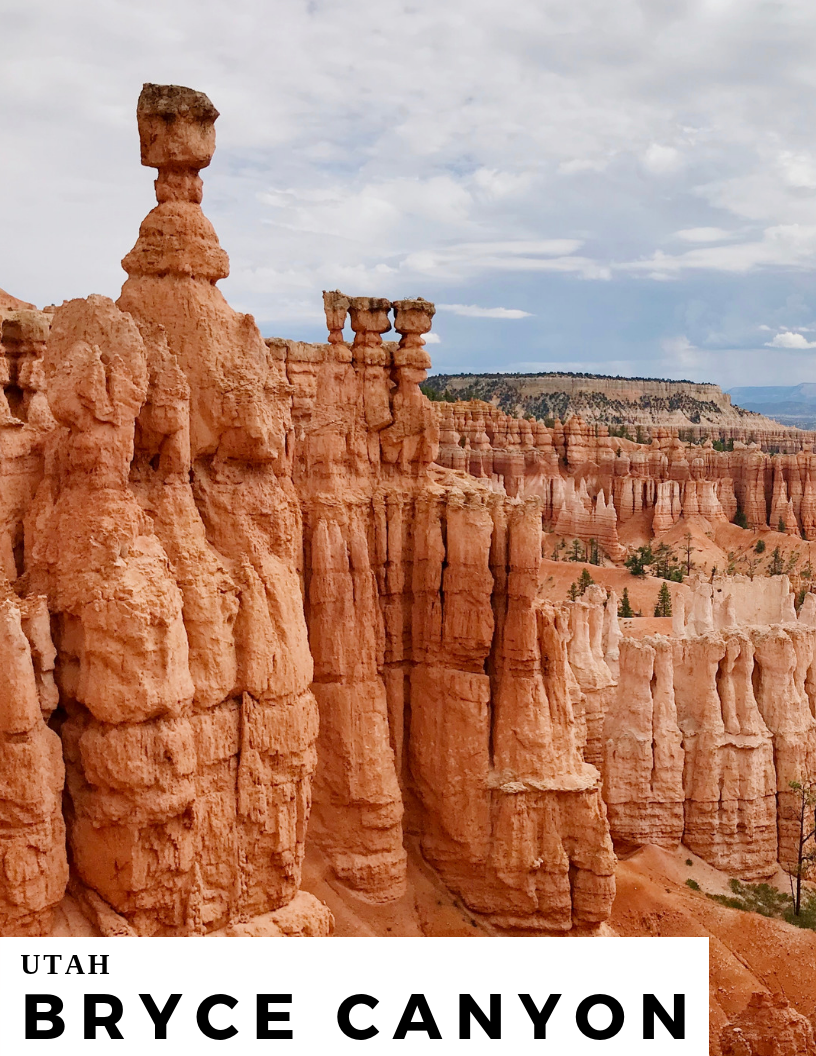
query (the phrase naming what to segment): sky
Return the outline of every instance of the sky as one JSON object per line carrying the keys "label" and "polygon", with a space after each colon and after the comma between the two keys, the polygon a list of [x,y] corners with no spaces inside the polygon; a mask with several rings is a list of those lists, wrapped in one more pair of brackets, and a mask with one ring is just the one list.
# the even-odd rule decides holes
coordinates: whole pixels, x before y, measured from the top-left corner
{"label": "sky", "polygon": [[427,298],[438,305],[429,346],[436,372],[566,370],[713,381],[723,385],[787,385],[816,380],[816,8],[812,0],[365,0],[77,0],[0,0],[0,288],[41,306],[94,292],[116,297],[124,277],[120,264],[152,204],[154,171],[141,168],[134,107],[143,81],[181,84],[206,92],[219,110],[216,155],[205,177],[204,207],[231,259],[231,276],[219,285],[232,305],[254,315],[265,335],[325,341],[321,290],[338,288],[350,295]]}

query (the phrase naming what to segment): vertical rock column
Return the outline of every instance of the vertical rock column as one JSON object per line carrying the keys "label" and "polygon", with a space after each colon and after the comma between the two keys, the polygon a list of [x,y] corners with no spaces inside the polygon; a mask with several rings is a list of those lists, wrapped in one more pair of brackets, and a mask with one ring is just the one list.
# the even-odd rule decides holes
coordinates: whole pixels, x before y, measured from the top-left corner
{"label": "vertical rock column", "polygon": [[[570,692],[566,651],[552,607],[535,604],[540,553],[540,504],[534,500],[506,505],[499,496],[492,496],[493,530],[478,506],[465,505],[461,514],[471,521],[466,545],[450,500],[444,536],[431,508],[419,524],[426,559],[415,559],[414,642],[416,665],[412,679],[411,714],[411,773],[426,811],[422,850],[469,905],[506,927],[558,931],[593,929],[608,916],[614,891],[614,862],[596,770],[582,761]],[[482,616],[492,573],[494,627]],[[487,649],[489,677],[482,673]]]}
{"label": "vertical rock column", "polygon": [[235,623],[239,605],[237,584],[220,555],[209,542],[190,485],[190,387],[174,356],[169,350],[163,329],[143,322],[149,375],[148,395],[136,424],[135,458],[131,468],[131,486],[170,559],[182,598],[182,614],[188,643],[189,667],[195,690],[190,719],[196,753],[194,814],[195,818],[196,859],[191,885],[187,926],[196,933],[227,922],[239,909],[242,889],[236,825],[238,753],[242,732],[240,698],[236,697],[237,663]]}
{"label": "vertical rock column", "polygon": [[365,512],[353,507],[339,524],[336,509],[319,519],[311,536],[311,564],[309,586],[309,634],[316,667],[313,689],[320,711],[319,761],[311,835],[324,847],[338,876],[370,901],[390,901],[404,892],[406,857],[402,842],[402,803],[390,740],[387,698],[382,676],[384,635],[376,582],[369,557]]}
{"label": "vertical rock column", "polygon": [[586,599],[568,604],[570,632],[568,651],[569,664],[582,693],[583,720],[586,728],[586,742],[583,752],[584,760],[601,769],[603,760],[604,722],[605,716],[615,692],[615,683],[611,672],[605,660],[603,644],[605,591],[593,585],[587,592]]}
{"label": "vertical rock column", "polygon": [[380,448],[379,433],[393,422],[390,399],[390,385],[389,374],[391,359],[390,351],[384,346],[381,335],[392,328],[388,313],[392,305],[387,299],[358,297],[350,299],[350,323],[355,335],[352,347],[353,364],[362,380],[364,418],[368,434],[366,438],[371,464],[377,464],[380,460]]}
{"label": "vertical rock column", "polygon": [[391,397],[393,423],[380,433],[382,460],[385,465],[398,465],[401,476],[419,476],[436,457],[439,444],[439,423],[431,405],[418,386],[424,380],[431,363],[421,335],[430,330],[435,309],[433,304],[422,299],[395,302],[395,328],[401,335],[399,344],[393,355],[393,380],[397,386]]}
{"label": "vertical rock column", "polygon": [[678,726],[674,695],[671,644],[667,638],[655,637],[640,641],[626,637],[620,641],[620,677],[617,692],[607,712],[605,725],[604,792],[612,838],[623,845],[653,844],[673,848],[681,842],[684,827],[683,754],[681,730]]}
{"label": "vertical rock column", "polygon": [[713,636],[707,635],[674,641],[675,690],[678,717],[685,755],[685,844],[709,863],[731,875],[754,879],[770,875],[775,868],[776,852],[776,788],[770,735],[757,707],[752,684],[755,651],[746,635]]}
{"label": "vertical rock column", "polygon": [[[203,758],[195,780],[201,811],[195,817],[205,861],[196,896],[214,926],[219,915],[263,913],[286,904],[298,890],[316,754],[317,708],[309,687],[313,678],[300,583],[302,536],[300,507],[291,481],[291,395],[282,349],[266,346],[252,317],[232,311],[215,284],[228,274],[228,260],[200,206],[202,187],[199,172],[213,157],[216,110],[203,94],[175,86],[145,85],[137,109],[143,164],[158,168],[157,205],[141,225],[139,239],[122,264],[128,274],[119,303],[143,327],[163,327],[169,352],[189,385],[189,474],[192,502],[185,498],[194,555],[205,554],[211,579],[188,583],[184,615],[203,604],[219,610],[214,645],[220,657],[207,691],[193,703]],[[161,478],[145,488],[155,509]]]}
{"label": "vertical rock column", "polygon": [[796,862],[799,826],[796,810],[796,797],[789,788],[790,781],[801,781],[816,774],[816,719],[812,714],[804,687],[806,677],[813,661],[813,643],[816,632],[810,628],[790,628],[773,627],[752,632],[756,666],[753,677],[757,702],[765,724],[773,736],[773,754],[776,773],[779,862],[788,868]]}
{"label": "vertical rock column", "polygon": [[493,859],[501,910],[496,919],[514,927],[539,927],[552,930],[592,929],[607,917],[614,893],[614,861],[597,770],[583,761],[569,689],[569,667],[563,641],[556,627],[554,609],[535,603],[540,561],[540,508],[536,502],[509,505],[505,531],[502,516],[497,523],[492,554],[497,629],[490,663],[493,694]]}
{"label": "vertical rock column", "polygon": [[0,577],[0,661],[4,682],[0,697],[0,936],[49,935],[53,906],[62,899],[68,876],[62,804],[64,768],[59,737],[45,725],[55,702],[52,693],[43,694],[22,618],[28,608],[28,623],[35,622],[34,635],[42,653],[51,653],[47,615],[37,601],[20,604]]}
{"label": "vertical rock column", "polygon": [[[302,416],[295,446],[294,478],[304,513],[306,611],[315,670],[313,689],[320,711],[320,734],[310,837],[324,850],[337,876],[366,900],[384,903],[400,896],[405,890],[406,858],[402,837],[402,799],[397,779],[384,674],[384,631],[376,567],[382,579],[382,556],[378,552],[374,496],[380,469],[379,431],[391,422],[387,362],[389,354],[380,337],[389,327],[388,301],[363,298],[353,301],[336,291],[323,294],[330,334],[328,346],[309,346],[313,352],[323,352],[314,377],[314,396],[308,413]],[[341,339],[346,310],[351,303],[355,335],[354,357]],[[287,363],[290,378],[302,379],[303,349],[289,347]]]}
{"label": "vertical rock column", "polygon": [[[410,780],[423,808],[421,827],[423,853],[440,871],[446,882],[477,908],[487,912],[494,908],[486,872],[491,845],[491,819],[489,781],[491,762],[490,679],[484,670],[495,628],[490,602],[493,583],[489,565],[492,525],[487,495],[482,491],[450,493],[446,498],[431,489],[417,500],[414,517],[413,560],[407,587],[413,598],[409,630],[414,664],[410,676],[410,702],[408,715]],[[396,528],[406,526],[395,510],[389,512],[389,553],[398,557]],[[402,633],[397,619],[392,620],[393,630]],[[408,538],[403,538],[402,554],[406,554]]]}
{"label": "vertical rock column", "polygon": [[26,551],[32,587],[47,595],[56,635],[61,702],[67,714],[61,728],[69,794],[67,817],[72,860],[78,876],[146,935],[184,930],[195,856],[194,791],[195,750],[188,714],[195,687],[190,676],[181,595],[160,542],[128,484],[134,441],[134,423],[146,396],[148,376],[143,341],[133,321],[106,298],[96,297],[64,304],[55,314],[46,355],[49,401],[60,427],[49,436],[45,477],[27,517]]}

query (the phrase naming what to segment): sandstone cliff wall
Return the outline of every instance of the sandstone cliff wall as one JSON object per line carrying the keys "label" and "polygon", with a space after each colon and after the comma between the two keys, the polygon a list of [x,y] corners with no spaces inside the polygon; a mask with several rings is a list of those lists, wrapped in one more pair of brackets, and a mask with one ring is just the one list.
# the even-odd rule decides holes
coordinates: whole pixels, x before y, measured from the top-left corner
{"label": "sandstone cliff wall", "polygon": [[593,425],[576,416],[548,427],[542,420],[509,417],[491,405],[474,399],[470,402],[433,404],[440,421],[440,464],[489,480],[491,486],[512,495],[538,495],[543,501],[543,519],[560,535],[584,540],[595,539],[614,561],[623,556],[617,531],[631,516],[649,513],[654,534],[659,538],[682,519],[700,518],[710,523],[733,521],[739,512],[750,528],[778,528],[781,521],[787,534],[816,540],[816,467],[812,438],[772,429],[755,433],[759,439],[747,445],[737,438],[731,450],[716,450],[709,438],[702,445],[680,440],[677,429],[654,427],[648,444],[610,435],[607,425]]}
{"label": "sandstone cliff wall", "polygon": [[795,862],[799,827],[790,781],[800,781],[815,773],[814,742],[816,711],[812,606],[804,607],[797,619],[786,577],[771,581],[721,577],[697,584],[688,615],[676,619],[673,636],[621,640],[618,689],[605,712],[604,790],[612,836],[620,846],[648,843],[675,847],[681,842],[705,860],[730,875],[754,880],[773,874],[778,862],[789,869]]}
{"label": "sandstone cliff wall", "polygon": [[[388,303],[332,295],[325,295],[330,341],[320,347],[271,340],[270,345],[283,348],[295,393],[295,482],[303,504],[307,610],[322,724],[311,836],[325,848],[339,877],[365,897],[377,901],[398,897],[404,886],[403,812],[429,860],[466,903],[504,926],[540,930],[594,930],[608,914],[614,889],[613,862],[596,770],[584,763],[569,679],[580,697],[554,611],[537,608],[541,503],[509,501],[472,479],[431,466],[437,449],[434,411],[417,390],[430,360],[414,338],[431,327],[429,305],[403,301],[394,307],[400,345],[380,341],[389,328]],[[347,308],[357,337],[350,349],[340,338]],[[598,693],[612,684],[609,671],[592,686]]]}

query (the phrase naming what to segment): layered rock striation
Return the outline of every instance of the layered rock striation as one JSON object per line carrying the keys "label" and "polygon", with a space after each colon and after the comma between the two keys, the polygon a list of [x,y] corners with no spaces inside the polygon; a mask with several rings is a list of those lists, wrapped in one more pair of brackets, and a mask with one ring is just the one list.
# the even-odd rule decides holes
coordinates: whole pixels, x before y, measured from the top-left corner
{"label": "layered rock striation", "polygon": [[428,391],[446,399],[486,401],[507,413],[565,420],[576,414],[588,422],[646,428],[661,427],[682,428],[694,436],[719,435],[723,438],[746,439],[749,435],[775,437],[798,433],[763,415],[732,404],[730,395],[714,384],[664,379],[610,377],[601,375],[558,373],[532,374],[435,375],[428,381]]}
{"label": "layered rock striation", "polygon": [[[330,337],[323,347],[271,341],[283,350],[295,393],[295,481],[304,511],[306,604],[321,724],[311,835],[327,852],[339,877],[369,900],[396,898],[404,887],[403,817],[419,835],[425,855],[469,905],[508,927],[561,930],[597,928],[611,906],[613,859],[603,817],[598,772],[581,759],[581,725],[567,686],[572,678],[576,703],[583,698],[567,662],[565,640],[555,626],[556,614],[536,607],[540,549],[540,502],[508,500],[464,475],[446,473],[432,464],[438,447],[433,410],[417,390],[430,362],[418,339],[432,324],[427,302],[398,302],[393,307],[399,345],[381,342],[390,327],[388,303],[333,293],[325,296]],[[613,682],[608,671],[586,674],[597,694]],[[350,348],[341,341],[347,311],[356,337]]]}
{"label": "layered rock striation", "polygon": [[797,618],[787,577],[751,581],[744,577],[723,577],[697,583],[687,614],[676,614],[672,636],[621,640],[618,690],[605,714],[604,792],[613,839],[622,846],[651,843],[672,847],[681,843],[727,874],[753,880],[772,875],[779,863],[790,870],[795,864],[800,823],[790,782],[808,780],[816,770],[813,751],[816,704],[813,676],[814,652],[812,606],[804,606]]}
{"label": "layered rock striation", "polygon": [[548,426],[543,420],[512,418],[488,403],[475,401],[433,404],[440,421],[440,464],[488,479],[492,487],[513,496],[535,494],[543,499],[543,522],[561,536],[596,541],[615,562],[623,556],[618,530],[633,516],[646,516],[652,532],[658,539],[682,520],[702,519],[709,528],[736,519],[752,528],[770,528],[810,540],[816,539],[816,470],[812,437],[805,434],[763,435],[747,444],[739,439],[733,441],[733,450],[716,450],[710,437],[699,443],[679,439],[679,429],[656,426],[640,441],[613,435],[606,424],[591,424],[576,416]]}

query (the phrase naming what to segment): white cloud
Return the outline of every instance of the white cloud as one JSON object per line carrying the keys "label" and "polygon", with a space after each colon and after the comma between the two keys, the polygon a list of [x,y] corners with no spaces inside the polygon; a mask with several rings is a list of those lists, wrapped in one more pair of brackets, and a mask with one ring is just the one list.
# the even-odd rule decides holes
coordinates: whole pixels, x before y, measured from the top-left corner
{"label": "white cloud", "polygon": [[682,355],[691,351],[696,351],[696,350],[685,334],[673,337],[668,337],[661,340],[661,347],[664,352],[670,355]]}
{"label": "white cloud", "polygon": [[[816,160],[809,113],[816,7],[797,0],[644,4],[642,0],[516,0],[511,13],[490,1],[383,0],[372,19],[372,0],[276,0],[273,20],[263,0],[201,5],[189,0],[87,0],[76,6],[52,0],[8,0],[3,25],[4,56],[0,69],[0,229],[3,237],[2,288],[41,305],[95,290],[116,296],[123,277],[119,264],[153,202],[152,173],[139,168],[134,105],[143,80],[188,84],[208,92],[219,110],[217,155],[205,175],[205,208],[232,260],[232,276],[221,286],[229,299],[264,320],[318,324],[323,287],[395,297],[411,294],[470,305],[527,303],[538,292],[567,359],[570,347],[609,347],[610,311],[577,303],[575,280],[618,281],[627,291],[660,281],[667,311],[698,345],[708,332],[723,333],[741,276],[757,272],[742,325],[753,330],[754,311],[775,321],[788,311],[762,271],[816,271]],[[710,283],[706,318],[697,331],[683,318],[684,284],[708,272],[731,278],[729,292]],[[656,345],[654,314],[646,307],[609,355],[624,363],[621,342]],[[522,347],[522,334],[510,354],[530,360],[541,344]],[[510,357],[496,338],[497,366]],[[784,62],[763,61],[769,46]],[[809,305],[789,319],[812,317]]]}
{"label": "white cloud", "polygon": [[519,272],[531,272],[572,273],[586,279],[608,279],[612,276],[609,267],[593,259],[574,253],[583,243],[578,239],[547,239],[535,241],[521,240],[494,242],[462,242],[447,246],[417,250],[406,255],[400,263],[400,271],[406,275],[463,281],[480,273]]}
{"label": "white cloud", "polygon": [[807,154],[788,151],[782,151],[779,157],[779,166],[788,185],[794,188],[801,188],[811,190],[816,189],[816,160],[811,156]]}
{"label": "white cloud", "polygon": [[582,246],[581,239],[545,239],[543,240],[522,240],[464,243],[457,247],[458,252],[472,252],[476,254],[483,254],[517,256],[562,256],[573,253]]}
{"label": "white cloud", "polygon": [[436,309],[451,312],[459,316],[499,319],[518,319],[530,317],[532,313],[517,309],[510,309],[502,307],[486,308],[475,305],[453,304],[438,304]]}
{"label": "white cloud", "polygon": [[744,273],[778,267],[810,270],[816,266],[816,225],[804,225],[792,224],[766,228],[760,239],[725,245],[689,250],[682,254],[670,255],[657,249],[652,256],[641,260],[620,263],[614,266],[623,271],[642,272],[653,278],[676,276],[685,271],[698,270],[710,270],[737,273]]}
{"label": "white cloud", "polygon": [[648,172],[658,175],[665,175],[676,171],[682,163],[682,157],[679,151],[674,147],[653,143],[647,148],[642,157],[642,164]]}
{"label": "white cloud", "polygon": [[569,175],[578,173],[591,172],[599,173],[605,171],[609,164],[609,158],[598,159],[580,158],[576,158],[560,162],[557,170],[560,174]]}
{"label": "white cloud", "polygon": [[735,234],[718,227],[697,227],[676,231],[674,237],[687,242],[698,243],[703,243],[724,241],[734,238]]}
{"label": "white cloud", "polygon": [[424,340],[426,344],[441,344],[441,339],[439,335],[433,332],[431,332],[424,335]]}
{"label": "white cloud", "polygon": [[792,349],[806,349],[816,347],[816,342],[812,342],[807,340],[802,333],[797,333],[789,331],[785,331],[776,334],[770,342],[766,342],[766,347]]}
{"label": "white cloud", "polygon": [[701,365],[702,356],[700,350],[690,341],[686,335],[679,335],[663,338],[660,342],[660,346],[665,358],[674,368],[688,372]]}
{"label": "white cloud", "polygon": [[473,190],[489,200],[507,199],[520,195],[528,189],[533,181],[533,172],[507,172],[484,168],[479,168],[473,175],[472,180]]}

